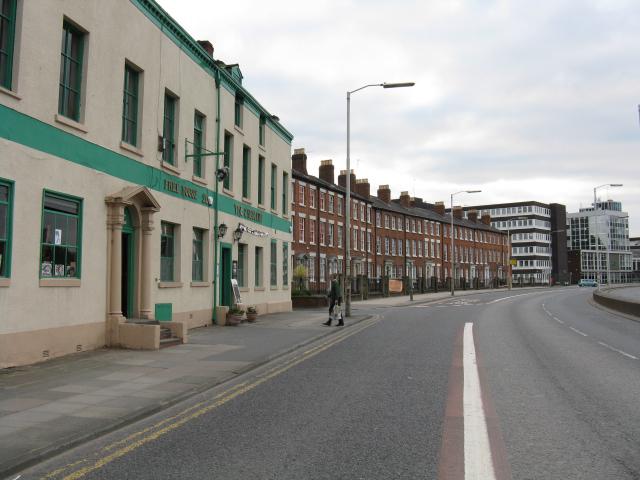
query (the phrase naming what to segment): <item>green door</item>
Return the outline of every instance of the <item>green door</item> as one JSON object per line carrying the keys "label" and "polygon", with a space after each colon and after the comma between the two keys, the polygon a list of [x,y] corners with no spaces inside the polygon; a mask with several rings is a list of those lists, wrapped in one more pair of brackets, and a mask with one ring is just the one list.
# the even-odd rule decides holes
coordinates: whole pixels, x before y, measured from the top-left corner
{"label": "green door", "polygon": [[232,304],[231,269],[232,265],[232,250],[230,245],[226,244],[221,244],[220,285],[220,304],[224,306],[231,306]]}
{"label": "green door", "polygon": [[122,264],[121,295],[121,310],[123,315],[128,318],[132,318],[134,313],[133,311],[135,280],[135,230],[132,222],[130,209],[125,207],[125,223],[122,230]]}

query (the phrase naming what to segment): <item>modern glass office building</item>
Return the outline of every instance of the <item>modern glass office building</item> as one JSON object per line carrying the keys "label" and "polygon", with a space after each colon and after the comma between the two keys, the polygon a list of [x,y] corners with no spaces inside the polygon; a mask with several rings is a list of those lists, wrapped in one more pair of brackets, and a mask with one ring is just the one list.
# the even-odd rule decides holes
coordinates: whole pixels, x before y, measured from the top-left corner
{"label": "modern glass office building", "polygon": [[629,238],[628,214],[622,210],[621,201],[607,200],[567,215],[567,246],[574,265],[572,272],[580,278],[593,279],[601,283],[624,283],[630,281],[633,268],[632,255]]}

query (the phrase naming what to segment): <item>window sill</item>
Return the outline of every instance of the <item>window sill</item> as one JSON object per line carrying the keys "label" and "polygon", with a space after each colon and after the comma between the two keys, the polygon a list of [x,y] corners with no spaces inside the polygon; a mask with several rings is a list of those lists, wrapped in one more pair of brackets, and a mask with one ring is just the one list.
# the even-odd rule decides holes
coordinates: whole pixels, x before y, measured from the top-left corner
{"label": "window sill", "polygon": [[271,285],[270,288],[271,291],[275,291],[279,289],[277,288],[279,287]]}
{"label": "window sill", "polygon": [[127,143],[123,141],[120,141],[120,148],[130,153],[132,153],[140,157],[144,157],[144,153],[140,149],[133,145]]}
{"label": "window sill", "polygon": [[244,132],[243,132],[242,128],[236,125],[234,125],[234,130],[240,134],[240,135],[244,136]]}
{"label": "window sill", "polygon": [[243,197],[242,198],[242,202],[244,203],[252,206],[253,205],[251,200],[249,199],[251,198]]}
{"label": "window sill", "polygon": [[0,278],[0,288],[10,287],[11,279],[9,278]]}
{"label": "window sill", "polygon": [[257,207],[258,208],[262,210],[266,210],[266,206],[265,208],[264,204],[258,204]]}
{"label": "window sill", "polygon": [[278,210],[273,208],[271,208],[271,213],[275,215],[278,215]]}
{"label": "window sill", "polygon": [[239,291],[242,292],[248,293],[250,291],[248,287],[239,287]]}
{"label": "window sill", "polygon": [[222,192],[223,190],[223,193],[231,197],[234,197],[234,193],[230,190],[227,189],[223,187]]}
{"label": "window sill", "polygon": [[210,285],[210,283],[205,281],[194,281],[190,282],[190,284],[191,287],[209,287]]}
{"label": "window sill", "polygon": [[281,288],[284,290],[289,290],[289,286],[287,285],[286,285]]}
{"label": "window sill", "polygon": [[83,133],[88,133],[88,129],[83,124],[63,116],[59,114],[55,114],[55,121],[69,127],[74,129]]}
{"label": "window sill", "polygon": [[260,292],[265,291],[265,287],[257,286],[253,288],[255,292]]}
{"label": "window sill", "polygon": [[14,99],[18,100],[22,100],[22,97],[15,92],[10,90],[3,87],[0,87],[0,94],[3,94],[13,98]]}
{"label": "window sill", "polygon": [[192,181],[195,183],[205,187],[207,186],[207,182],[205,178],[197,176],[198,175],[193,175],[192,177]]}
{"label": "window sill", "polygon": [[76,278],[61,278],[57,279],[53,278],[49,279],[45,278],[41,278],[39,281],[39,287],[81,287],[81,280]]}
{"label": "window sill", "polygon": [[266,149],[264,145],[260,144],[259,143],[258,147],[260,150],[266,153]]}
{"label": "window sill", "polygon": [[183,285],[182,282],[168,281],[162,281],[158,283],[158,288],[182,288]]}
{"label": "window sill", "polygon": [[161,161],[161,168],[176,175],[180,175],[180,172],[178,168],[170,163],[165,161]]}

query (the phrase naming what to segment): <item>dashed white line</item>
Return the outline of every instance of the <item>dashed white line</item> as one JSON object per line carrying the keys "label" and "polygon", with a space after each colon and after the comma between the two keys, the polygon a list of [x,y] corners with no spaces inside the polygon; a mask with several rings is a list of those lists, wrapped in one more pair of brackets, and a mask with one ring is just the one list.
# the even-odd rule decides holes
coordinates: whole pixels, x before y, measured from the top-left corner
{"label": "dashed white line", "polygon": [[615,348],[603,342],[598,341],[598,343],[606,348],[611,350],[631,359],[638,360],[638,358],[621,350]]}
{"label": "dashed white line", "polygon": [[463,397],[464,433],[464,461],[465,479],[472,479],[495,480],[495,474],[482,398],[473,337],[473,323],[465,323],[463,338],[463,374],[464,378]]}
{"label": "dashed white line", "polygon": [[551,317],[556,321],[561,324],[565,324],[563,323],[565,322],[555,316]]}
{"label": "dashed white line", "polygon": [[585,333],[575,328],[570,326],[569,329],[570,329],[575,332],[585,337],[589,336]]}

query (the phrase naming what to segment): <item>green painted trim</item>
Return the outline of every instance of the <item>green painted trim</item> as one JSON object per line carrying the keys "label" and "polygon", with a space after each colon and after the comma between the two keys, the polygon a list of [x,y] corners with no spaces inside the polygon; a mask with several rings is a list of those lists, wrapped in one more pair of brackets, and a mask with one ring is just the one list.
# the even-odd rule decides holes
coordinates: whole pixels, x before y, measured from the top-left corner
{"label": "green painted trim", "polygon": [[[229,276],[229,281],[230,281],[232,274],[233,253],[232,244],[224,242],[219,242],[221,251],[220,255],[221,259],[221,264],[223,259],[223,252],[228,249],[229,255],[227,264],[227,268]],[[225,298],[223,288],[225,283],[220,272],[220,286],[219,284],[220,292],[220,304],[223,305],[223,303],[226,299],[228,301],[229,305],[233,305],[233,295],[231,289],[228,290],[228,298]]]}
{"label": "green painted trim", "polygon": [[[270,113],[230,74],[223,68],[219,66],[197,42],[194,38],[190,35],[154,0],[129,0],[136,7],[189,57],[214,78],[216,70],[222,79],[221,84],[231,93],[235,95],[236,91],[240,90],[251,107],[257,112],[263,112],[267,117],[272,118]],[[291,144],[294,136],[278,122],[269,122],[270,128],[287,143]]]}
{"label": "green painted trim", "polygon": [[[53,155],[79,165],[99,171],[123,180],[146,187],[165,194],[209,208],[219,205],[220,211],[236,216],[236,206],[247,207],[244,203],[215,192],[195,183],[170,174],[162,170],[143,163],[95,144],[0,104],[0,137],[36,150]],[[262,221],[252,221],[257,224],[283,232],[290,233],[291,222],[267,212],[262,212]],[[176,191],[165,189],[166,181],[177,186]],[[211,195],[214,199],[214,206],[209,206],[206,199]],[[181,193],[186,190],[193,193],[193,198]]]}
{"label": "green painted trim", "polygon": [[13,207],[14,201],[13,203],[15,188],[15,183],[9,179],[0,178],[0,183],[8,187],[9,193],[7,216],[6,245],[5,259],[6,271],[5,275],[0,274],[0,278],[11,278],[11,267],[12,239]]}

